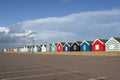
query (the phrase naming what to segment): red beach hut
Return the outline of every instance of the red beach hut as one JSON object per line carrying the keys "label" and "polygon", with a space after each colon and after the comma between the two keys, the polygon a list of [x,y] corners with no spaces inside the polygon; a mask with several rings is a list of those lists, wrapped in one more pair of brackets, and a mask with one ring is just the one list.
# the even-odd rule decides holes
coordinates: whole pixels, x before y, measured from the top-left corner
{"label": "red beach hut", "polygon": [[92,44],[92,51],[105,51],[105,43],[108,41],[105,39],[96,39]]}
{"label": "red beach hut", "polygon": [[64,46],[65,42],[58,42],[57,45],[57,52],[63,52],[64,48]]}

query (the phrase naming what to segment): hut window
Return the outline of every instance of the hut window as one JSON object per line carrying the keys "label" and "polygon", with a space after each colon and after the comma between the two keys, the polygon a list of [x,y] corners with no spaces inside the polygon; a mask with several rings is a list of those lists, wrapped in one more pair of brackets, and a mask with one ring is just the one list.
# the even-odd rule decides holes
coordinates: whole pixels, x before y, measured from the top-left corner
{"label": "hut window", "polygon": [[99,50],[99,45],[96,45],[95,48],[97,50]]}
{"label": "hut window", "polygon": [[111,49],[114,49],[114,45],[109,45],[110,50]]}

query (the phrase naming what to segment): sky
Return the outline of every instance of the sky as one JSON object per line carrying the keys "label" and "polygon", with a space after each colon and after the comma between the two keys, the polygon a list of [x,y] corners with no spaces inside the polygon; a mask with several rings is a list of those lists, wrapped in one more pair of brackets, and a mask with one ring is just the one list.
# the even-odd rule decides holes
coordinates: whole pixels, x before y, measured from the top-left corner
{"label": "sky", "polygon": [[118,0],[0,0],[0,48],[9,47],[23,46],[28,45],[32,45],[33,39],[35,44],[44,44],[58,42],[68,42],[73,41],[94,40],[98,38],[103,38],[108,39],[111,37],[120,37],[120,1]]}

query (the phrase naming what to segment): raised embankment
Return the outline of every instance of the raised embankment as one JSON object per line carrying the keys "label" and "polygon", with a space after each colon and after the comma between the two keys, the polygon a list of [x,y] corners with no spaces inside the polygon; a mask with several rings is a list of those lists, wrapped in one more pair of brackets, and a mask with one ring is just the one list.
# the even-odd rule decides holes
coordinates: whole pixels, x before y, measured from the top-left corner
{"label": "raised embankment", "polygon": [[[6,52],[6,53],[11,53],[11,54],[49,54],[49,55],[51,54],[54,55],[55,54],[55,55],[81,55],[81,56],[120,56],[120,51],[114,51],[114,52]],[[3,53],[3,52],[2,52]],[[4,53],[5,53],[5,52]]]}

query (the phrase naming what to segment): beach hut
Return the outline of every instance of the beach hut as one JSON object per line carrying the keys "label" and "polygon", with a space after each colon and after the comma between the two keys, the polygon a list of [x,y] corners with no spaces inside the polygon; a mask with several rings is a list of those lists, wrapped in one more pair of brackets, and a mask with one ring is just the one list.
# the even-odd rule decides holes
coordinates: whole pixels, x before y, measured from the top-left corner
{"label": "beach hut", "polygon": [[37,50],[39,52],[41,52],[41,49],[42,45],[38,45]]}
{"label": "beach hut", "polygon": [[25,47],[22,47],[22,52],[27,52],[28,51],[27,46],[23,46]]}
{"label": "beach hut", "polygon": [[35,45],[32,45],[31,48],[31,52],[34,52],[34,49]]}
{"label": "beach hut", "polygon": [[2,51],[7,52],[7,48],[3,48],[5,49]]}
{"label": "beach hut", "polygon": [[31,46],[27,46],[28,52],[31,52]]}
{"label": "beach hut", "polygon": [[72,43],[71,46],[71,51],[80,51],[80,44],[83,42],[79,41],[76,41]]}
{"label": "beach hut", "polygon": [[14,48],[11,48],[11,52],[14,52]]}
{"label": "beach hut", "polygon": [[14,48],[14,52],[17,52],[17,48]]}
{"label": "beach hut", "polygon": [[11,52],[11,49],[9,48],[6,50],[9,52]]}
{"label": "beach hut", "polygon": [[26,46],[26,52],[29,52],[30,48],[29,50],[29,46]]}
{"label": "beach hut", "polygon": [[25,52],[28,52],[28,48],[29,47],[25,46]]}
{"label": "beach hut", "polygon": [[46,45],[42,45],[41,48],[41,52],[46,52]]}
{"label": "beach hut", "polygon": [[71,51],[71,44],[73,43],[70,43],[66,42],[63,47],[64,51],[66,52]]}
{"label": "beach hut", "polygon": [[80,45],[80,50],[83,51],[92,51],[92,45],[93,41],[83,41]]}
{"label": "beach hut", "polygon": [[105,43],[108,41],[105,39],[96,39],[92,44],[92,51],[105,51]]}
{"label": "beach hut", "polygon": [[19,47],[16,47],[16,52],[19,52]]}
{"label": "beach hut", "polygon": [[21,52],[21,47],[19,47],[19,52]]}
{"label": "beach hut", "polygon": [[23,52],[23,47],[19,47],[19,52]]}
{"label": "beach hut", "polygon": [[25,50],[25,47],[22,47],[22,52],[26,51]]}
{"label": "beach hut", "polygon": [[66,42],[58,42],[57,45],[57,52],[63,52],[63,47],[65,43]]}
{"label": "beach hut", "polygon": [[26,52],[26,46],[23,47],[23,52]]}
{"label": "beach hut", "polygon": [[54,43],[52,43],[51,48],[51,52],[56,52],[56,44]]}
{"label": "beach hut", "polygon": [[51,44],[47,44],[46,47],[46,51],[49,52],[51,51]]}
{"label": "beach hut", "polygon": [[38,46],[39,45],[34,45],[33,52],[38,52],[38,49],[37,51],[38,48],[37,49]]}
{"label": "beach hut", "polygon": [[106,51],[120,51],[120,38],[112,37],[106,42]]}

